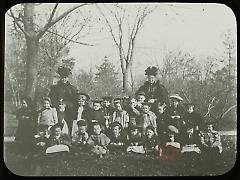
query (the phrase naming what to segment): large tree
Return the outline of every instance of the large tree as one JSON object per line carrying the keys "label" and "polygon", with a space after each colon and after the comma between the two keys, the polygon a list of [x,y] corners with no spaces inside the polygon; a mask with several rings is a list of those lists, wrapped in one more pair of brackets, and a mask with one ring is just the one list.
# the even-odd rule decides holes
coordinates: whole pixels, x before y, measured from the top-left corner
{"label": "large tree", "polygon": [[14,26],[24,34],[26,45],[26,79],[25,94],[33,98],[34,98],[37,84],[38,66],[37,66],[39,58],[39,48],[40,50],[39,44],[41,39],[46,32],[48,32],[51,27],[62,20],[63,18],[67,16],[75,10],[81,7],[88,5],[87,3],[81,4],[77,4],[66,10],[62,10],[57,16],[56,13],[60,4],[56,3],[50,12],[49,16],[46,21],[42,21],[45,23],[39,23],[40,25],[37,24],[38,16],[36,13],[36,6],[41,6],[38,4],[30,3],[26,3],[21,5],[22,9],[16,11],[13,6],[8,12],[8,15],[13,18]]}
{"label": "large tree", "polygon": [[106,4],[96,5],[100,13],[111,36],[114,43],[118,50],[119,59],[121,67],[122,77],[123,80],[122,83],[123,92],[126,93],[129,91],[129,77],[133,63],[136,40],[139,33],[143,27],[146,19],[153,11],[156,7],[154,6],[138,4],[119,4],[111,4],[110,5]]}

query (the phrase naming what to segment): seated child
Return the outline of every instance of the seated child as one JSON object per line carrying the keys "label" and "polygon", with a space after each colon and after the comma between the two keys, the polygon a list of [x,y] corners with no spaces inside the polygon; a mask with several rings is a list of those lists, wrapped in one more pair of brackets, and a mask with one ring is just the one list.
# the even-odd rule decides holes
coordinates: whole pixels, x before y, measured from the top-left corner
{"label": "seated child", "polygon": [[112,123],[111,128],[110,140],[109,148],[110,152],[115,154],[119,153],[123,153],[125,147],[126,139],[125,135],[122,133],[122,129],[123,129],[121,124],[117,122],[113,122],[115,123]]}
{"label": "seated child", "polygon": [[210,156],[216,154],[221,154],[222,152],[222,146],[220,137],[219,132],[214,130],[213,128],[213,124],[210,122],[208,123],[207,124],[207,131],[201,133],[201,137],[202,149],[203,150],[205,154],[209,154]]}
{"label": "seated child", "polygon": [[160,155],[162,162],[168,164],[172,164],[177,163],[175,162],[179,159],[180,151],[180,143],[175,141],[175,134],[179,133],[178,132],[177,129],[173,126],[169,126],[168,129],[167,138],[165,142],[161,147],[160,150]]}
{"label": "seated child", "polygon": [[63,124],[62,123],[58,123],[53,126],[52,125],[51,130],[50,128],[51,134],[49,138],[49,146],[46,151],[46,154],[50,154],[60,152],[69,152],[69,148],[71,145],[71,140],[68,134],[66,134],[62,133]]}
{"label": "seated child", "polygon": [[159,150],[158,147],[158,142],[156,134],[154,132],[154,127],[152,126],[148,126],[146,129],[146,133],[143,140],[143,146],[146,153],[147,154],[153,155],[157,155]]}
{"label": "seated child", "polygon": [[40,111],[38,118],[38,125],[46,125],[48,126],[48,130],[50,130],[51,127],[57,123],[58,123],[58,120],[56,108],[52,108],[51,105],[51,101],[49,97],[44,97],[42,103],[43,103],[43,107]]}
{"label": "seated child", "polygon": [[182,148],[181,153],[189,153],[193,154],[194,153],[199,153],[197,154],[201,153],[201,151],[199,147],[200,145],[200,138],[198,134],[198,133],[195,132],[193,127],[192,126],[188,126],[187,128],[187,132],[183,134],[181,144],[182,144]]}
{"label": "seated child", "polygon": [[140,132],[143,129],[140,126],[136,125],[132,125],[128,127],[129,132],[127,136],[127,140],[126,144],[127,148],[127,152],[134,153],[141,153],[141,154],[145,153],[143,146],[143,141],[142,136]]}
{"label": "seated child", "polygon": [[67,114],[70,114],[66,112],[68,112],[66,108],[66,102],[62,99],[60,99],[59,102],[57,109],[57,113],[58,121],[59,123],[63,123],[63,126],[62,133],[69,134],[70,136],[69,129],[68,125],[70,125],[69,121],[70,121],[69,115]]}
{"label": "seated child", "polygon": [[85,120],[81,120],[77,122],[78,130],[73,136],[72,139],[72,147],[75,153],[75,155],[77,155],[79,151],[83,151],[86,150],[86,146],[85,146],[89,137],[88,133],[86,132],[87,130],[87,122]]}
{"label": "seated child", "polygon": [[91,148],[91,152],[96,155],[98,155],[101,159],[107,152],[107,146],[109,145],[110,141],[110,140],[105,134],[101,132],[101,126],[98,122],[94,122],[96,123],[93,123],[93,133],[89,138],[87,141],[87,143]]}

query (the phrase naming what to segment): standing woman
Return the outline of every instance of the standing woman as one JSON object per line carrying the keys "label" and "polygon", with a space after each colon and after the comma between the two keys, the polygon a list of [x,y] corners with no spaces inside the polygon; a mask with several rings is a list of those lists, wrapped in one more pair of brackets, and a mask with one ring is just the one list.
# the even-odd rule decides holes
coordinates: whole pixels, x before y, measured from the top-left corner
{"label": "standing woman", "polygon": [[71,70],[69,68],[65,67],[59,67],[57,71],[60,77],[60,81],[55,85],[52,85],[50,89],[49,96],[52,102],[53,107],[57,108],[60,99],[64,99],[67,107],[67,109],[71,109],[73,106],[77,104],[77,90],[73,85],[72,86],[68,80],[68,76],[71,74]]}
{"label": "standing woman", "polygon": [[16,118],[18,121],[18,126],[15,137],[15,142],[17,142],[22,145],[22,146],[26,151],[27,149],[26,145],[30,145],[32,138],[34,134],[34,117],[33,102],[31,98],[29,97],[23,97],[22,100],[21,108],[19,109],[15,112]]}
{"label": "standing woman", "polygon": [[139,89],[136,93],[137,94],[140,92],[144,92],[146,97],[146,99],[151,105],[152,103],[152,111],[155,112],[156,108],[156,102],[158,101],[165,102],[166,105],[169,106],[168,92],[164,85],[160,84],[160,81],[156,79],[158,68],[153,66],[149,66],[145,71],[145,75],[147,76],[147,80]]}

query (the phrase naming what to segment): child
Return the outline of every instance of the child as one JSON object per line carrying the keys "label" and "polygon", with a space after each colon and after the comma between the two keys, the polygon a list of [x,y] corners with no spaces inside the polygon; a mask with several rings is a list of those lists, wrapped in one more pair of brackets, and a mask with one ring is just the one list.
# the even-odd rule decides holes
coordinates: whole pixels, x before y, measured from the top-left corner
{"label": "child", "polygon": [[168,129],[166,142],[161,145],[160,152],[160,157],[162,162],[166,164],[175,164],[178,160],[180,156],[180,143],[175,141],[175,136],[178,132],[178,130],[173,126],[168,126]]}
{"label": "child", "polygon": [[105,124],[105,121],[104,114],[101,108],[101,101],[99,100],[94,100],[93,102],[93,106],[92,119],[97,120],[104,128]]}
{"label": "child", "polygon": [[107,152],[107,146],[109,145],[110,141],[110,140],[105,134],[101,132],[101,125],[97,122],[95,123],[93,123],[93,135],[91,135],[87,141],[87,144],[92,148],[91,151],[92,153],[98,155],[101,159]]}
{"label": "child", "polygon": [[119,122],[122,126],[124,128],[128,127],[129,119],[129,117],[126,111],[124,110],[123,110],[121,102],[117,101],[119,100],[114,100],[114,104],[115,110],[113,114],[111,119],[111,123],[115,122]]}
{"label": "child", "polygon": [[201,141],[203,148],[204,153],[210,156],[223,153],[222,152],[222,148],[221,139],[218,131],[215,131],[213,128],[213,123],[209,122],[207,124],[207,131],[201,133]]}
{"label": "child", "polygon": [[109,148],[110,152],[114,153],[115,154],[119,153],[123,153],[124,151],[126,140],[126,138],[122,131],[122,129],[123,129],[121,124],[117,122],[113,122],[115,123],[112,123],[111,129],[110,140]]}
{"label": "child", "polygon": [[[132,119],[134,119],[139,118],[141,114],[140,111],[141,113],[141,108],[137,106],[137,102],[135,98],[131,97],[130,97],[128,101],[128,105],[126,109],[127,112],[129,116],[130,121]],[[132,123],[131,121],[130,123]]]}
{"label": "child", "polygon": [[106,128],[110,127],[109,126],[110,115],[111,117],[114,111],[114,109],[111,105],[112,98],[108,96],[104,96],[102,99],[102,110],[104,114]]}
{"label": "child", "polygon": [[15,112],[16,116],[17,121],[18,119],[18,126],[17,131],[15,137],[15,141],[21,143],[23,146],[23,148],[28,149],[24,146],[32,144],[31,143],[31,138],[34,134],[34,127],[33,121],[34,113],[32,107],[33,107],[33,103],[30,97],[23,97],[21,101],[22,102],[21,106],[22,107]]}
{"label": "child", "polygon": [[50,154],[60,152],[69,152],[69,148],[71,145],[71,141],[70,137],[66,134],[63,134],[62,131],[63,125],[62,123],[58,123],[53,126],[52,125],[51,130],[50,128],[51,134],[49,138],[49,146],[46,151],[46,154]]}
{"label": "child", "polygon": [[141,91],[137,93],[136,96],[137,103],[136,107],[142,109],[142,103],[145,102],[146,98],[145,93]]}
{"label": "child", "polygon": [[66,104],[64,100],[62,99],[60,99],[59,102],[57,111],[58,121],[59,122],[64,124],[63,126],[62,133],[69,134],[67,135],[71,134],[69,132],[68,124],[69,126],[71,122],[69,121],[71,121],[69,117],[67,112],[69,112],[66,109]]}
{"label": "child", "polygon": [[201,153],[201,150],[199,149],[200,143],[200,138],[197,132],[195,132],[193,127],[192,126],[188,126],[187,128],[187,132],[183,134],[182,140],[181,145],[182,143],[182,148],[181,153],[189,154],[192,153],[190,154],[194,154],[198,153],[197,154]]}
{"label": "child", "polygon": [[44,97],[42,103],[43,103],[43,107],[40,111],[38,118],[38,125],[46,125],[48,126],[48,130],[50,130],[50,128],[54,125],[58,123],[58,120],[56,108],[52,108],[51,105],[51,101],[49,97]]}
{"label": "child", "polygon": [[86,132],[87,130],[87,122],[85,120],[81,120],[77,122],[78,130],[74,135],[72,138],[72,146],[73,146],[72,148],[74,149],[75,155],[77,155],[79,151],[83,151],[86,150],[85,146],[89,137],[88,133]]}
{"label": "child", "polygon": [[158,142],[157,137],[154,132],[155,130],[156,129],[152,126],[148,126],[146,129],[146,133],[144,137],[143,144],[144,149],[146,153],[146,154],[153,155],[157,155],[159,150],[158,147]]}
{"label": "child", "polygon": [[[78,131],[77,122],[82,119],[85,119],[87,121],[88,125],[88,127],[90,127],[92,118],[92,110],[87,103],[90,98],[87,94],[83,93],[78,93],[78,104],[73,110],[73,115],[72,120],[73,118],[72,129],[71,136],[72,136]],[[90,132],[89,128],[87,131]]]}
{"label": "child", "polygon": [[143,146],[143,141],[142,136],[140,132],[142,129],[142,127],[137,125],[132,125],[128,127],[129,132],[127,136],[127,140],[126,144],[127,148],[127,152],[132,153],[139,153],[144,154],[145,152]]}
{"label": "child", "polygon": [[154,132],[157,136],[157,127],[156,120],[157,118],[155,114],[151,111],[150,110],[150,104],[146,102],[142,103],[142,111],[141,116],[139,124],[140,122],[140,124],[143,128],[143,136],[146,132],[146,127],[149,126],[153,126],[154,128]]}
{"label": "child", "polygon": [[200,114],[198,114],[195,110],[195,105],[197,104],[192,103],[189,103],[185,104],[186,108],[186,112],[184,118],[183,116],[184,123],[185,121],[186,126],[191,126],[195,129],[193,130],[198,132],[200,131],[202,127],[202,123],[203,119]]}

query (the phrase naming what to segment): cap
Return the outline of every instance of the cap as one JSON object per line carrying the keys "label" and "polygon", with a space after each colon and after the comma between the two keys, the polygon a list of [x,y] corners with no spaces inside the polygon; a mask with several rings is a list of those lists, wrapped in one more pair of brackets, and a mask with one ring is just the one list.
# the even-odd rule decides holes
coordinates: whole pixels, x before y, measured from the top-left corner
{"label": "cap", "polygon": [[177,94],[174,95],[172,95],[168,98],[173,99],[175,99],[179,101],[182,101],[184,99],[182,98]]}
{"label": "cap", "polygon": [[88,94],[84,93],[79,93],[77,94],[79,98],[79,95],[81,97],[85,97],[87,101],[91,98],[90,97]]}
{"label": "cap", "polygon": [[113,128],[117,126],[120,127],[118,128],[122,130],[123,128],[123,127],[120,123],[115,121],[116,122],[114,122],[110,125],[112,129]]}
{"label": "cap", "polygon": [[58,123],[54,125],[50,128],[51,133],[52,132],[57,128],[60,127],[62,129],[64,124],[62,123]]}
{"label": "cap", "polygon": [[86,121],[82,119],[83,120],[79,120],[77,123],[78,128],[79,127],[82,126],[87,126],[87,122]]}
{"label": "cap", "polygon": [[146,96],[145,92],[141,91],[136,94],[137,95],[141,95]]}
{"label": "cap", "polygon": [[171,133],[176,134],[180,133],[179,132],[179,131],[175,126],[171,125],[168,126],[168,131],[171,135]]}

